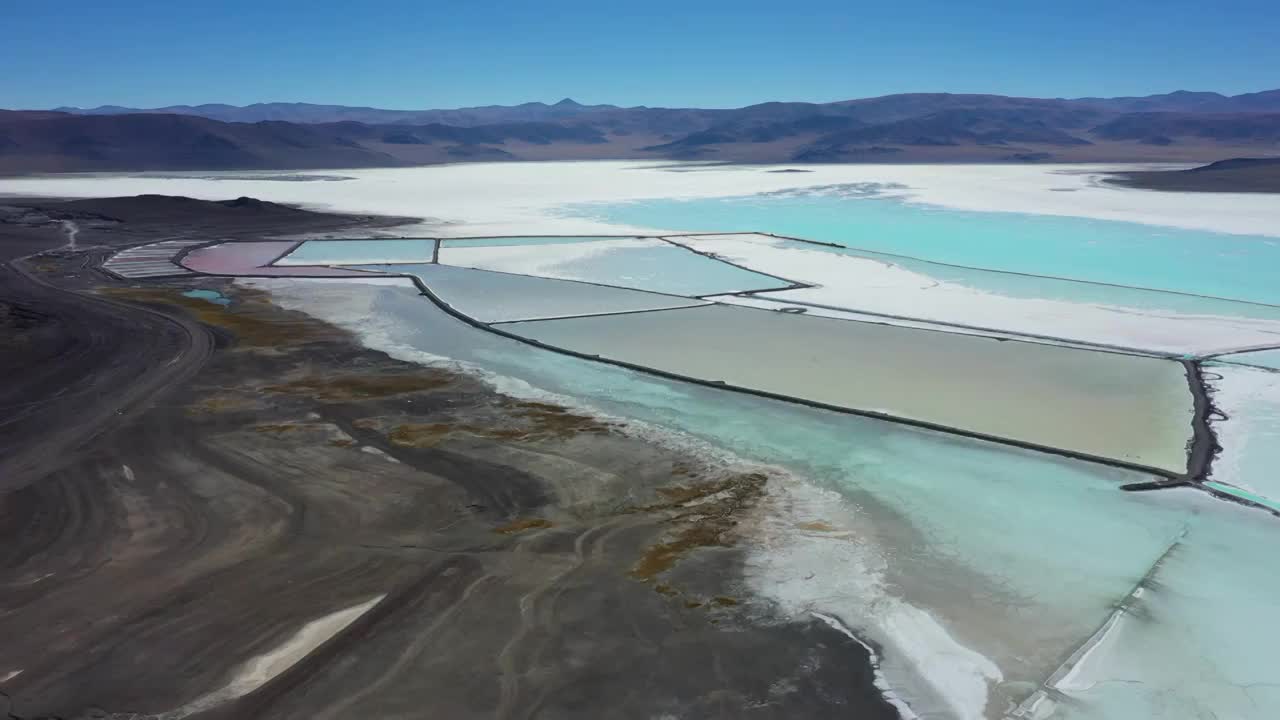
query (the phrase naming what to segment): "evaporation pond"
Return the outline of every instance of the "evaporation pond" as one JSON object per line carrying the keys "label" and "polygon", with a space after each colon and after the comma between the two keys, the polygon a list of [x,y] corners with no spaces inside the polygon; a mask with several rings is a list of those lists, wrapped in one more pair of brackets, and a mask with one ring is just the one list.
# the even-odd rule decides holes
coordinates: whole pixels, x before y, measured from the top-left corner
{"label": "evaporation pond", "polygon": [[320,240],[306,241],[293,251],[274,263],[279,266],[301,265],[415,263],[429,263],[433,261],[436,240],[431,239],[393,239],[389,240]]}
{"label": "evaporation pond", "polygon": [[844,408],[878,412],[1001,438],[1183,473],[1187,466],[1186,448],[1192,434],[1193,403],[1182,364],[1158,358],[1094,351],[719,305],[662,312],[543,321],[504,326],[512,332],[557,347],[690,377]]}
{"label": "evaporation pond", "polygon": [[324,275],[328,277],[350,277],[361,273],[320,266],[297,266],[293,268],[281,268],[270,263],[292,247],[294,243],[286,241],[268,241],[264,242],[223,242],[193,250],[181,261],[184,268],[214,275],[273,275],[278,278],[290,275]]}
{"label": "evaporation pond", "polygon": [[[968,266],[1136,286],[1280,305],[1280,283],[1274,282],[1275,269],[1280,263],[1280,245],[1273,237],[1219,233],[1126,222],[1008,212],[976,212],[920,205],[887,198],[822,196],[799,190],[782,195],[727,198],[688,198],[585,205],[577,210],[578,215],[619,225],[713,232],[743,229],[931,259]],[[1124,204],[1125,193],[1116,191],[1114,202]]]}
{"label": "evaporation pond", "polygon": [[262,242],[227,242],[195,249],[188,253],[181,261],[182,265],[191,270],[208,274],[286,276],[323,276],[338,277],[359,276],[358,272],[318,266],[279,267],[271,264],[273,260],[289,250],[295,243],[287,241],[266,241]]}
{"label": "evaporation pond", "polygon": [[1280,307],[1141,289],[951,266],[906,258],[753,234],[680,237],[676,240],[748,268],[766,271],[815,286],[760,295],[756,298],[987,328],[991,330],[1059,338],[1177,354],[1211,352],[1219,348],[1267,344],[1280,338]]}
{"label": "evaporation pond", "polygon": [[617,288],[604,287],[576,282],[430,264],[372,266],[367,269],[415,275],[438,297],[463,314],[481,322],[490,323],[608,313],[630,313],[705,304],[697,300]]}
{"label": "evaporation pond", "polygon": [[439,262],[449,265],[595,283],[648,291],[690,296],[696,296],[788,287],[791,283],[774,277],[735,266],[655,238],[615,238],[582,242],[549,244],[516,243],[503,245],[477,245],[472,241],[445,242],[440,249]]}

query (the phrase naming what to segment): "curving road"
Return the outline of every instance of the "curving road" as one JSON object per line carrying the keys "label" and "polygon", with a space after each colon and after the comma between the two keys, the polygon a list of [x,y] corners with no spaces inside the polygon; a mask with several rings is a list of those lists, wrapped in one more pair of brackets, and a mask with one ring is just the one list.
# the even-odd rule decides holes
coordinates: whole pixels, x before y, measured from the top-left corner
{"label": "curving road", "polygon": [[0,300],[21,326],[11,337],[16,339],[0,356],[0,472],[0,490],[16,489],[60,468],[97,437],[125,423],[166,388],[193,376],[214,348],[210,331],[184,318],[59,287],[41,279],[21,261],[9,258],[0,267]]}

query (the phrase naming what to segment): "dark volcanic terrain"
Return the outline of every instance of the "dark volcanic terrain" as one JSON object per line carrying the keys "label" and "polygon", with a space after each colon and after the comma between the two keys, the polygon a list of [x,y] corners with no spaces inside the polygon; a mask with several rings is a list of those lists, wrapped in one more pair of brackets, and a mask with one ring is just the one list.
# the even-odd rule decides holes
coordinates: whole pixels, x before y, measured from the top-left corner
{"label": "dark volcanic terrain", "polygon": [[[0,216],[0,459],[0,716],[11,718],[422,718],[896,717],[874,686],[867,650],[822,622],[779,622],[741,593],[737,527],[769,493],[773,477],[752,467],[712,467],[629,434],[625,428],[559,407],[502,396],[468,375],[405,363],[365,348],[343,331],[272,304],[269,294],[213,277],[125,284],[98,269],[109,249],[164,238],[254,238],[302,229],[360,231],[396,220],[327,216],[245,199],[223,203],[153,196],[82,201],[7,201]],[[182,294],[193,286],[221,293],[225,304]]]}
{"label": "dark volcanic terrain", "polygon": [[1228,97],[1214,93],[1179,92],[1142,98],[1040,99],[971,94],[905,94],[828,103],[773,102],[733,109],[622,107],[561,102],[444,110],[407,111],[280,103],[239,107],[224,105],[178,106],[146,110],[113,107],[60,111],[0,111],[0,173],[122,170],[339,168],[505,160],[624,159],[690,159],[770,163],[819,162],[1038,162],[1209,161],[1232,156],[1264,156],[1280,153],[1280,90]]}
{"label": "dark volcanic terrain", "polygon": [[1108,180],[1113,183],[1132,187],[1156,190],[1192,192],[1245,192],[1280,193],[1280,158],[1238,158],[1216,162],[1203,166],[1179,171],[1139,171],[1113,174]]}

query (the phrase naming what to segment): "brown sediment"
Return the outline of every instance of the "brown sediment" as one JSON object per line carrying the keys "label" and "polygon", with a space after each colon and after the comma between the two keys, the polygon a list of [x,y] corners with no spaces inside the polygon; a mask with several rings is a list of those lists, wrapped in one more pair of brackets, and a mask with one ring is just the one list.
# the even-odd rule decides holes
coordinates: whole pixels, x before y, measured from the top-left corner
{"label": "brown sediment", "polygon": [[150,304],[161,304],[181,307],[204,324],[225,330],[235,336],[238,346],[249,348],[274,348],[282,346],[301,345],[333,337],[339,331],[301,314],[284,314],[267,300],[267,293],[241,288],[235,292],[236,303],[230,307],[183,295],[181,290],[170,288],[126,288],[112,287],[100,289],[100,293],[112,298]]}
{"label": "brown sediment", "polygon": [[[611,432],[613,425],[588,416],[575,414],[563,408],[535,403],[505,403],[514,411],[506,418],[514,424],[506,426],[484,425],[465,422],[408,423],[397,425],[390,430],[388,437],[392,443],[405,447],[423,448],[432,447],[454,432],[492,440],[515,441],[565,440],[580,434],[599,435]],[[376,428],[381,424],[371,418],[368,428]]]}
{"label": "brown sediment", "polygon": [[691,550],[701,547],[726,546],[723,536],[724,531],[720,528],[694,525],[683,529],[672,540],[651,546],[642,558],[632,569],[629,574],[636,579],[647,581],[670,569]]}
{"label": "brown sediment", "polygon": [[654,491],[666,501],[664,502],[632,508],[628,512],[643,512],[678,509],[698,501],[707,501],[717,495],[726,494],[732,499],[743,500],[749,494],[752,500],[760,494],[767,478],[763,473],[742,473],[718,480],[699,482],[688,485],[681,485],[659,488]]}
{"label": "brown sediment", "polygon": [[[739,605],[739,601],[732,597],[720,595],[707,600],[701,600],[695,597],[686,597],[681,603],[685,609],[695,609],[704,608],[708,609],[733,607]],[[655,592],[668,597],[678,598],[684,595],[681,591],[666,583],[657,583],[653,588]]]}
{"label": "brown sediment", "polygon": [[554,527],[554,523],[544,518],[525,518],[515,520],[499,527],[494,530],[495,533],[510,535],[517,534],[528,530],[549,528]]}
{"label": "brown sediment", "polygon": [[328,444],[334,447],[347,448],[355,446],[356,442],[353,440],[344,438],[338,438],[329,441]]}
{"label": "brown sediment", "polygon": [[533,433],[551,438],[562,439],[581,434],[606,434],[612,431],[615,425],[591,416],[571,412],[565,407],[536,402],[513,402],[508,404],[514,408],[514,414],[532,424],[534,428]]}
{"label": "brown sediment", "polygon": [[422,448],[434,446],[441,439],[451,431],[452,425],[445,423],[408,423],[397,426],[390,431],[388,437],[393,444],[404,447]]}
{"label": "brown sediment", "polygon": [[692,476],[696,474],[696,471],[694,467],[691,463],[684,461],[676,461],[672,463],[671,474],[674,476]]}
{"label": "brown sediment", "polygon": [[415,372],[388,374],[320,376],[312,376],[279,384],[269,385],[263,388],[267,393],[305,395],[322,401],[339,402],[386,397],[394,395],[435,390],[449,385],[452,381],[451,377],[442,372],[426,370]]}
{"label": "brown sediment", "polygon": [[688,554],[699,548],[733,546],[731,532],[738,524],[740,516],[763,495],[767,477],[760,473],[744,473],[721,480],[658,490],[667,502],[636,509],[632,511],[681,511],[669,520],[681,525],[668,540],[651,546],[629,572],[629,576],[642,581],[648,581],[669,570]]}
{"label": "brown sediment", "polygon": [[190,415],[198,415],[204,413],[229,412],[249,409],[257,407],[258,403],[254,399],[230,393],[223,393],[204,397],[188,406],[186,411]]}
{"label": "brown sediment", "polygon": [[563,414],[568,412],[567,408],[557,405],[533,401],[512,401],[507,404],[517,407],[534,411],[557,414]]}
{"label": "brown sediment", "polygon": [[252,428],[256,433],[281,434],[299,430],[302,426],[290,423],[280,423],[276,424],[261,424],[257,425]]}
{"label": "brown sediment", "polygon": [[835,527],[823,521],[814,521],[797,524],[798,529],[820,532],[832,532],[836,530]]}

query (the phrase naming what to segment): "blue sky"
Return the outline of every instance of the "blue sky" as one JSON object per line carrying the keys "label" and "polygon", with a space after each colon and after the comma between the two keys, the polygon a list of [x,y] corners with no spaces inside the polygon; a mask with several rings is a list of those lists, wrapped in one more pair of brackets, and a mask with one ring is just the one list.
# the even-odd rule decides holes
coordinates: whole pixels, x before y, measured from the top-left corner
{"label": "blue sky", "polygon": [[1187,89],[1240,93],[1280,87],[1280,3],[1275,0],[981,1],[904,0],[771,2],[558,0],[507,2],[444,0],[341,2],[334,0],[288,1],[54,0],[5,4],[0,52],[0,108],[114,104],[149,107],[180,103],[294,101],[413,109],[573,99],[627,105],[729,107],[776,99],[827,101],[902,92],[985,92],[1030,96],[1133,95]]}

